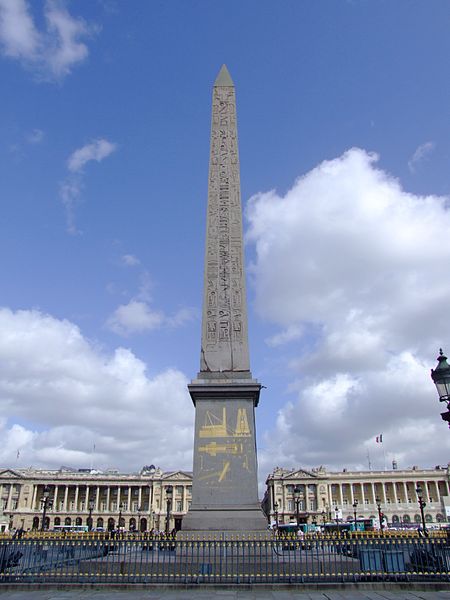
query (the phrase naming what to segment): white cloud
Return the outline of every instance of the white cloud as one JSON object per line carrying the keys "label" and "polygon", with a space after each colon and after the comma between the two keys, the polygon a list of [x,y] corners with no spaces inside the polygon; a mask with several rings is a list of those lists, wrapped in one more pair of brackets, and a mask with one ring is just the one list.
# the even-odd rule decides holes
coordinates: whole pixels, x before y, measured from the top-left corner
{"label": "white cloud", "polygon": [[447,198],[407,194],[393,177],[375,167],[378,156],[353,148],[337,159],[323,163],[299,179],[283,198],[274,191],[258,194],[250,200],[247,212],[249,223],[248,239],[255,244],[256,257],[251,269],[255,287],[257,309],[261,317],[279,326],[281,332],[268,340],[274,346],[292,338],[289,348],[292,383],[290,389],[293,399],[280,410],[275,430],[267,434],[267,447],[261,456],[261,464],[273,469],[273,464],[316,466],[322,463],[338,468],[344,466],[367,467],[367,447],[381,431],[385,435],[387,458],[401,457],[403,467],[418,463],[427,466],[447,462],[450,440],[439,414],[441,410],[429,375],[437,350],[450,336],[450,324],[447,313],[450,284],[447,269],[450,259],[450,247],[441,241],[450,237],[450,217]]}
{"label": "white cloud", "polygon": [[120,335],[127,335],[135,333],[140,333],[152,330],[161,326],[164,320],[164,315],[158,311],[152,311],[150,307],[146,302],[136,300],[132,300],[127,304],[119,306],[108,320],[107,323],[108,328]]}
{"label": "white cloud", "polygon": [[154,463],[164,468],[192,468],[193,412],[186,386],[188,379],[180,372],[169,368],[150,379],[146,373],[146,366],[129,350],[120,347],[111,355],[106,355],[84,338],[77,326],[68,321],[62,321],[36,311],[12,311],[4,307],[0,312],[0,435],[0,463],[9,465],[58,467],[62,464],[76,467],[90,466],[92,449],[95,442],[95,466],[103,469],[112,465],[124,470],[137,470],[144,464]]}
{"label": "white cloud", "polygon": [[126,266],[132,267],[136,266],[140,264],[140,260],[135,256],[131,254],[126,254],[122,256],[120,260],[123,265]]}
{"label": "white cloud", "polygon": [[73,67],[87,58],[89,51],[82,39],[92,34],[96,30],[80,18],[74,18],[69,14],[62,1],[56,0],[47,0],[44,6],[45,30],[39,31],[36,26],[28,3],[24,0],[0,0],[0,40],[4,56],[20,60],[25,66],[31,69],[42,79],[60,79],[70,73]]}
{"label": "white cloud", "polygon": [[85,164],[93,160],[100,162],[114,152],[117,148],[117,144],[110,142],[105,139],[97,139],[74,151],[69,158],[67,162],[68,169],[73,173],[77,173],[81,172]]}
{"label": "white cloud", "polygon": [[196,312],[189,308],[183,308],[179,310],[172,316],[167,316],[161,311],[157,311],[153,310],[148,302],[136,299],[132,299],[126,304],[120,305],[108,319],[106,325],[110,330],[122,336],[126,337],[133,334],[142,333],[163,327],[164,326],[175,328],[182,326],[186,323],[192,321]]}
{"label": "white cloud", "polygon": [[94,160],[100,162],[107,157],[117,149],[117,144],[102,138],[100,138],[76,150],[72,153],[67,161],[67,167],[71,173],[60,185],[60,197],[66,212],[66,216],[67,232],[74,235],[81,233],[76,224],[75,213],[75,209],[81,198],[81,192],[83,188],[83,167],[90,161]]}
{"label": "white cloud", "polygon": [[410,171],[414,173],[417,165],[427,158],[428,158],[435,148],[435,142],[426,142],[426,143],[419,145],[411,158],[408,162],[408,166]]}
{"label": "white cloud", "polygon": [[30,144],[37,144],[41,143],[44,138],[44,133],[41,129],[35,128],[26,136],[26,141]]}

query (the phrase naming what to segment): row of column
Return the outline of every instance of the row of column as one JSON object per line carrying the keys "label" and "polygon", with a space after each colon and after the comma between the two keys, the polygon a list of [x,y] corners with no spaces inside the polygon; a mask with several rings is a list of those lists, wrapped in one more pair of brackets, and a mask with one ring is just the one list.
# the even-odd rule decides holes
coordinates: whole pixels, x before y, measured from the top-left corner
{"label": "row of column", "polygon": [[[126,512],[130,512],[132,508],[131,504],[136,497],[138,506],[142,507],[143,490],[148,488],[148,497],[146,494],[146,501],[151,505],[153,486],[128,486],[128,494],[122,494],[124,488],[120,486],[91,486],[88,484],[81,486],[86,490],[83,497],[84,507],[83,511],[89,511],[89,501],[94,501],[94,511],[98,512],[100,508],[100,502],[104,501],[105,495],[100,492],[106,488],[106,511],[111,511],[111,489],[117,489],[117,495],[114,495],[114,500],[118,508],[121,503],[125,505],[121,508]],[[74,494],[70,499],[74,504],[74,508],[70,510],[78,511],[80,494],[80,485],[73,486],[65,484],[61,485],[55,484],[52,490],[53,509],[54,508],[65,512],[69,510],[69,495],[71,489],[75,488]],[[43,495],[43,485],[35,485],[33,491],[32,503],[31,504],[33,510],[39,510],[41,499]],[[138,495],[134,496],[131,492],[138,489]],[[61,500],[63,504],[60,509]],[[124,499],[122,502],[122,495]]]}
{"label": "row of column", "polygon": [[[427,502],[431,502],[431,497],[433,502],[439,502],[441,495],[439,484],[443,487],[444,495],[449,495],[448,481],[442,480],[438,482],[434,481],[428,482],[420,481],[380,482],[358,483],[345,483],[333,484],[338,487],[339,494],[332,494],[331,500],[333,504],[343,505],[344,501],[343,487],[349,490],[349,495],[345,498],[350,504],[354,504],[356,495],[359,502],[366,505],[366,499],[365,486],[370,486],[370,492],[367,496],[368,504],[375,504],[375,500],[378,496],[382,504],[387,504],[388,498],[391,503],[396,504],[400,502],[408,503],[408,498],[413,502],[418,502],[418,495],[416,490],[419,485],[422,489],[422,498]],[[402,488],[404,494],[400,494],[400,499],[397,492],[398,486]]]}

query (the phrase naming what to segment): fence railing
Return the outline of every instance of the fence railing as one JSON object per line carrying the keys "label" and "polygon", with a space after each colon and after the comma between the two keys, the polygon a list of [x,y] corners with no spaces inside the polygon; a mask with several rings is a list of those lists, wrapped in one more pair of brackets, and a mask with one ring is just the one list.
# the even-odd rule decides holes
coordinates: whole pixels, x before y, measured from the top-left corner
{"label": "fence railing", "polygon": [[93,583],[102,584],[129,583],[215,584],[284,583],[321,583],[380,581],[450,581],[450,544],[445,538],[415,539],[380,539],[338,539],[231,541],[207,541],[122,539],[108,540],[40,539],[0,540],[0,583]]}

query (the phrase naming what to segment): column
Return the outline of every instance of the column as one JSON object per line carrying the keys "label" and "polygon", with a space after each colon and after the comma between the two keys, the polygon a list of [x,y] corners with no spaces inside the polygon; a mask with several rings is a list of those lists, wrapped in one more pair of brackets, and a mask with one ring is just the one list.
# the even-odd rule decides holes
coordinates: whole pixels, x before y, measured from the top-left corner
{"label": "column", "polygon": [[86,485],[85,502],[85,511],[89,511],[89,503],[90,499],[89,496],[90,492],[90,488],[89,484]]}
{"label": "column", "polygon": [[139,486],[138,491],[138,508],[143,508],[142,505],[142,486]]}
{"label": "column", "polygon": [[131,510],[131,493],[132,489],[130,485],[128,487],[128,494],[127,511],[130,512]]}
{"label": "column", "polygon": [[336,504],[339,505],[343,505],[343,494],[342,485],[340,482],[338,485],[339,494],[337,495]]}
{"label": "column", "polygon": [[117,508],[118,512],[120,510],[121,498],[121,488],[118,484],[117,489]]}
{"label": "column", "polygon": [[63,508],[64,512],[67,512],[68,510],[68,501],[69,485],[66,484],[65,489],[64,500],[64,504]]}
{"label": "column", "polygon": [[59,511],[58,496],[59,485],[55,485],[55,488],[53,500],[53,510],[55,511]]}
{"label": "column", "polygon": [[361,487],[361,503],[364,509],[365,503],[365,499],[364,484],[362,481],[360,485]]}
{"label": "column", "polygon": [[32,497],[31,508],[32,510],[36,510],[37,489],[38,488],[37,484],[34,484],[33,487],[33,492]]}
{"label": "column", "polygon": [[406,482],[403,482],[404,500],[405,504],[409,503],[408,502],[408,492]]}
{"label": "column", "polygon": [[392,485],[394,500],[394,504],[397,505],[398,503],[398,499],[396,486],[396,482],[394,481],[393,480]]}
{"label": "column", "polygon": [[11,502],[13,489],[13,485],[11,482],[9,485],[9,489],[6,507],[7,512],[8,511],[12,510],[11,506]]}
{"label": "column", "polygon": [[353,504],[354,502],[354,496],[353,487],[353,483],[350,482],[349,484],[350,494],[350,504]]}
{"label": "column", "polygon": [[78,505],[79,489],[79,485],[76,485],[75,490],[75,499],[74,501],[75,507],[74,509],[77,514],[78,512]]}
{"label": "column", "polygon": [[100,486],[97,485],[96,492],[95,507],[95,511],[98,512],[99,510],[100,491]]}
{"label": "column", "polygon": [[106,511],[109,512],[111,511],[110,504],[110,486],[108,483],[107,487],[107,491],[106,506]]}

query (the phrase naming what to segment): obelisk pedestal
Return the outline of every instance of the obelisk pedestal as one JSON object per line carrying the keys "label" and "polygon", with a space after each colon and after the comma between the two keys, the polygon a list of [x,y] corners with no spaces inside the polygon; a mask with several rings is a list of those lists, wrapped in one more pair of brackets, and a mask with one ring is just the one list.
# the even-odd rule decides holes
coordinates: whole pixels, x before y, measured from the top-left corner
{"label": "obelisk pedestal", "polygon": [[208,197],[200,372],[188,387],[191,397],[196,408],[194,451],[192,506],[183,521],[183,531],[264,531],[268,527],[258,499],[255,418],[254,409],[258,404],[261,386],[251,375],[249,361],[240,182],[236,116],[235,88],[227,69],[224,64],[214,84],[213,95]]}

